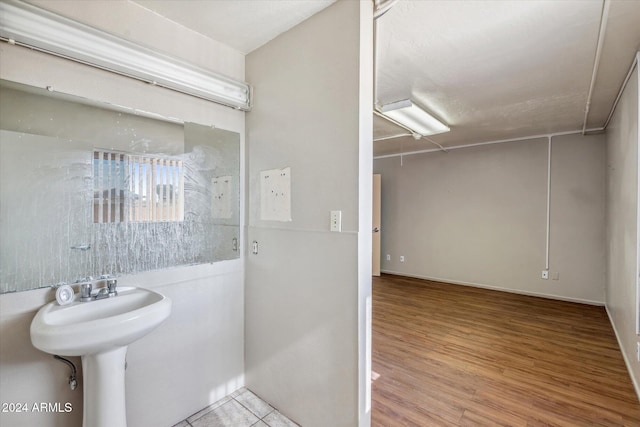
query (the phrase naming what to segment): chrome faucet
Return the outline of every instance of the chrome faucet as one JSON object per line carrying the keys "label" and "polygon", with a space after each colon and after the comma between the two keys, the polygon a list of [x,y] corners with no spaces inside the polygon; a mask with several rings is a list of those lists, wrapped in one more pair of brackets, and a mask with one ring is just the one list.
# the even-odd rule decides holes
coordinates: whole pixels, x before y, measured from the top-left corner
{"label": "chrome faucet", "polygon": [[92,300],[91,291],[92,293],[92,288],[93,286],[91,282],[83,282],[85,283],[80,283],[80,301],[83,302],[87,302]]}
{"label": "chrome faucet", "polygon": [[103,287],[104,288],[101,288],[93,298],[93,299],[97,300],[107,298],[110,296],[109,293],[108,289]]}
{"label": "chrome faucet", "polygon": [[117,279],[113,278],[108,280],[107,279],[108,296],[111,297],[117,296],[118,294],[117,289],[116,291],[117,285]]}
{"label": "chrome faucet", "polygon": [[102,275],[98,278],[106,281],[108,295],[108,297],[112,297],[117,296],[117,279],[113,276],[106,274],[108,275]]}
{"label": "chrome faucet", "polygon": [[91,294],[93,286],[92,282],[94,280],[92,276],[87,276],[89,277],[82,278],[75,281],[76,284],[79,284],[80,290],[80,302],[86,302],[91,301],[92,297]]}
{"label": "chrome faucet", "polygon": [[[80,288],[80,302],[87,302],[117,296],[117,279],[110,275],[102,275],[96,280],[90,276],[85,278],[76,280],[75,284],[79,284]],[[98,281],[106,281],[106,287],[101,288],[94,294],[92,294],[94,283]]]}

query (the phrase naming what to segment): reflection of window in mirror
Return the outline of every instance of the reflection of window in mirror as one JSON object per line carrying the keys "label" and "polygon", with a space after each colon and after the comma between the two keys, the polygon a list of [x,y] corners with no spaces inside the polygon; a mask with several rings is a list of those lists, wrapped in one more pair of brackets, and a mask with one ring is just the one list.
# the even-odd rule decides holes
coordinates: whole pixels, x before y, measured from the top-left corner
{"label": "reflection of window in mirror", "polygon": [[184,189],[183,160],[135,155],[106,151],[93,151],[93,223],[184,221]]}
{"label": "reflection of window in mirror", "polygon": [[0,204],[3,208],[0,224],[0,293],[25,290],[107,273],[121,275],[187,265],[210,263],[240,258],[237,242],[240,236],[240,134],[197,123],[178,123],[175,119],[159,120],[158,116],[105,104],[0,79]]}

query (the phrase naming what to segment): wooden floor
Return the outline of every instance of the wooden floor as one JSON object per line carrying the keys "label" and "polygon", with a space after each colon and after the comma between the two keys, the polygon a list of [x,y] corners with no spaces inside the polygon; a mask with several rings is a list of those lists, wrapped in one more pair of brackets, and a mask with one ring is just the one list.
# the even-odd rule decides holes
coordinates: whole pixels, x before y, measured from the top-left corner
{"label": "wooden floor", "polygon": [[373,280],[373,345],[372,360],[375,379],[372,386],[372,426],[620,426],[640,426],[640,407],[611,326],[604,308],[395,276],[385,275]]}

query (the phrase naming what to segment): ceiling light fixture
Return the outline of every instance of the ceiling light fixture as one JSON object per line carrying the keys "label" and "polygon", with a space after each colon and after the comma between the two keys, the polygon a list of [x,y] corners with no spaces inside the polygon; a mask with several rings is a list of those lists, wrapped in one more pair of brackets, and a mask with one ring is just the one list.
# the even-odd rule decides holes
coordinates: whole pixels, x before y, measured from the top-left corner
{"label": "ceiling light fixture", "polygon": [[234,80],[121,38],[21,1],[10,0],[0,2],[0,39],[10,43],[28,47],[140,80],[245,111],[251,110],[251,87],[246,83]]}
{"label": "ceiling light fixture", "polygon": [[417,105],[410,100],[404,100],[385,105],[381,107],[380,112],[385,116],[396,122],[416,134],[424,136],[432,135],[450,131],[449,127]]}

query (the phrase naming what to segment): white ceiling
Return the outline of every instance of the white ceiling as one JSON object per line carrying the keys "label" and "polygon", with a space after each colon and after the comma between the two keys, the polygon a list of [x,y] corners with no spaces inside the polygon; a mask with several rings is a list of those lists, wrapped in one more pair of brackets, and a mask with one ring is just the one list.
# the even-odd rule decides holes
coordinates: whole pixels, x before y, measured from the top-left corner
{"label": "white ceiling", "polygon": [[[450,125],[451,132],[429,137],[445,147],[449,146],[559,132],[581,130],[594,62],[603,2],[598,0],[529,1],[400,1],[378,20],[378,103],[384,104],[401,99],[412,98]],[[586,128],[602,127],[637,51],[640,47],[640,1],[611,1],[601,59]],[[375,143],[376,155],[436,148],[431,142],[405,137]],[[376,116],[374,137],[397,134],[399,129]]]}
{"label": "white ceiling", "polygon": [[[410,97],[451,125],[451,132],[429,138],[445,147],[582,129],[586,102],[592,74],[603,5],[601,0],[572,0],[450,1],[400,0],[377,21],[377,100],[380,105]],[[334,0],[198,0],[180,1],[134,0],[139,4],[185,26],[246,53],[250,52],[331,4]],[[640,0],[611,0],[600,63],[586,128],[599,128],[603,126],[636,52],[640,49]],[[415,140],[409,136],[375,142],[374,156],[436,148],[427,139]],[[374,115],[374,139],[405,132]]]}
{"label": "white ceiling", "polygon": [[234,48],[239,51],[246,54],[254,50],[328,6],[336,0],[160,0],[132,0],[142,6],[195,31]]}

